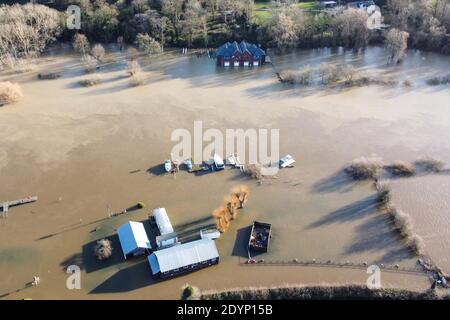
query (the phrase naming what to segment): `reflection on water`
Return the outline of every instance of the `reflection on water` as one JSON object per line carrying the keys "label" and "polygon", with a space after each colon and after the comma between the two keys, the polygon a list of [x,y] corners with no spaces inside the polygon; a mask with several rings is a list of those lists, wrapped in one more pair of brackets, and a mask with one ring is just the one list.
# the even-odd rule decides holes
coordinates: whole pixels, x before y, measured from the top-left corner
{"label": "reflection on water", "polygon": [[[323,62],[337,65],[350,64],[362,72],[366,71],[371,73],[382,72],[384,76],[393,77],[400,81],[411,78],[421,83],[432,76],[443,75],[449,72],[447,59],[441,55],[429,52],[425,52],[418,50],[408,50],[406,59],[400,64],[393,66],[388,64],[388,55],[383,47],[374,46],[365,49],[358,53],[341,47],[335,48],[328,48],[284,50],[269,49],[268,52],[277,71],[300,68],[308,65],[313,69],[318,68]],[[224,68],[215,66],[215,60],[204,57],[199,58],[194,57],[185,57],[181,60],[172,60],[173,63],[169,64],[165,60],[163,65],[155,63],[158,67],[162,67],[163,73],[174,78],[187,79],[199,85],[211,86],[229,84],[254,79],[256,75],[263,78],[273,76],[273,70],[269,65],[253,68]],[[206,77],[212,75],[218,76],[214,78]]]}

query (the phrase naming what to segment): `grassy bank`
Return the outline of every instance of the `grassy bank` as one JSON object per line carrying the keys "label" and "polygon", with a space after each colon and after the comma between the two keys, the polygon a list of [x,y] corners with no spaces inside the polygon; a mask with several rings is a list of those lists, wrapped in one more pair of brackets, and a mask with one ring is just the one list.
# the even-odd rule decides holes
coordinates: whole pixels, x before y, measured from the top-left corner
{"label": "grassy bank", "polygon": [[439,296],[435,291],[431,290],[423,292],[418,292],[396,289],[370,289],[364,286],[355,285],[343,286],[288,286],[269,288],[255,288],[233,289],[225,291],[211,292],[205,292],[200,295],[200,300],[284,300],[288,299],[295,300],[318,300],[353,299],[359,299],[364,300],[369,299],[374,300],[433,300],[444,299],[448,300],[450,296]]}

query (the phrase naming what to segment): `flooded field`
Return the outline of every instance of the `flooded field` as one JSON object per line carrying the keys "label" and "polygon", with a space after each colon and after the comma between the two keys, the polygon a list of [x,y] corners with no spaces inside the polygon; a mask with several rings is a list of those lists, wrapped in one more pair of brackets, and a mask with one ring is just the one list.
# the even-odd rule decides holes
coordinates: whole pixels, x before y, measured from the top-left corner
{"label": "flooded field", "polygon": [[[43,58],[36,71],[25,74],[0,74],[0,79],[19,82],[26,97],[17,104],[0,108],[0,201],[17,199],[29,195],[39,195],[39,202],[10,209],[9,217],[0,220],[0,296],[7,299],[88,298],[155,299],[180,297],[182,285],[189,283],[205,290],[290,283],[365,283],[368,276],[364,267],[355,269],[311,266],[244,266],[249,227],[255,219],[273,224],[273,237],[269,253],[256,257],[271,261],[324,261],[394,265],[414,269],[417,261],[391,228],[388,217],[377,212],[374,204],[375,192],[371,183],[355,183],[342,174],[342,168],[354,158],[376,154],[386,160],[413,160],[425,155],[440,157],[450,165],[450,95],[448,86],[427,87],[425,79],[448,72],[449,57],[410,51],[403,65],[387,68],[384,49],[373,47],[358,55],[340,50],[311,50],[271,55],[277,70],[310,64],[313,68],[323,62],[350,63],[359,68],[399,80],[408,78],[414,82],[413,88],[373,86],[346,90],[292,87],[278,83],[271,66],[245,70],[222,70],[216,68],[214,60],[168,54],[148,65],[142,62],[147,84],[132,88],[125,72],[126,60],[120,53],[110,54],[110,62],[100,69],[101,85],[83,89],[77,82],[85,77],[78,56],[58,53]],[[235,184],[247,184],[251,190],[250,200],[231,227],[217,242],[221,260],[218,266],[163,282],[153,282],[145,258],[124,262],[115,229],[127,220],[144,221],[152,208],[165,207],[177,232],[185,236],[193,235],[202,227],[213,224],[211,213]],[[280,154],[291,153],[297,161],[296,167],[280,171],[276,178],[266,179],[261,186],[233,169],[197,176],[182,171],[175,177],[161,174],[161,163],[169,157],[174,144],[169,137],[176,128],[193,129],[194,120],[202,120],[204,128],[271,128],[280,129]],[[432,259],[448,265],[448,205],[450,189],[449,174],[393,181],[395,202],[413,217],[415,231],[423,236]],[[381,279],[384,286],[423,290],[431,285],[426,276],[412,273],[384,272]],[[113,258],[104,263],[96,262],[91,252],[95,240],[110,237],[114,248]],[[82,269],[82,290],[66,290],[66,266],[77,263]],[[138,203],[143,201],[148,207],[108,219],[108,208],[117,213]],[[36,74],[42,72],[62,72],[62,77],[56,80],[38,80]],[[41,283],[38,287],[24,288],[34,275],[40,275]]]}

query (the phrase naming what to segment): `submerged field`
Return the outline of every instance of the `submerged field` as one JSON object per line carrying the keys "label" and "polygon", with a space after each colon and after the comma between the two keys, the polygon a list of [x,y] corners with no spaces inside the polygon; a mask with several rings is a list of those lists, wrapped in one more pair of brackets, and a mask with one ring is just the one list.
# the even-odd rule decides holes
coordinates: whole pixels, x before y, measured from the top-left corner
{"label": "submerged field", "polygon": [[[387,68],[383,49],[374,47],[359,55],[341,50],[321,50],[301,51],[271,56],[278,70],[310,64],[313,68],[323,62],[350,63],[356,67],[400,80],[407,78],[415,82],[412,88],[373,86],[349,89],[303,88],[279,84],[271,66],[248,70],[217,70],[213,60],[167,54],[150,64],[144,63],[145,85],[133,88],[125,74],[126,58],[119,52],[110,53],[108,62],[100,70],[101,84],[88,88],[81,87],[78,82],[85,77],[78,55],[56,52],[42,59],[34,72],[19,75],[2,73],[0,79],[20,83],[25,96],[21,102],[0,108],[0,201],[38,194],[38,203],[10,209],[9,217],[0,221],[0,295],[7,299],[84,298],[179,298],[183,284],[189,283],[205,290],[219,290],[238,287],[281,285],[287,283],[318,284],[364,284],[368,276],[364,267],[356,268],[289,265],[246,266],[241,264],[247,259],[245,243],[248,239],[248,228],[254,220],[273,223],[274,232],[270,253],[256,257],[268,261],[330,261],[334,263],[398,265],[402,268],[416,269],[417,258],[410,253],[391,225],[388,217],[379,213],[374,203],[375,191],[371,182],[355,183],[342,173],[342,168],[354,158],[376,154],[387,161],[410,160],[426,155],[440,157],[450,165],[450,126],[448,86],[429,87],[424,83],[427,78],[448,71],[449,57],[410,51],[403,65]],[[160,283],[153,282],[145,258],[124,262],[114,230],[126,220],[146,221],[151,208],[165,207],[177,232],[185,236],[194,235],[201,227],[215,223],[210,216],[232,186],[243,183],[251,188],[250,200],[231,227],[217,242],[222,262],[217,266]],[[178,128],[193,129],[194,120],[202,120],[205,128],[280,128],[280,153],[291,153],[297,161],[295,168],[282,170],[276,178],[266,179],[261,186],[232,169],[200,176],[181,172],[175,177],[161,174],[161,164],[169,155],[174,142],[170,141],[171,132]],[[418,290],[427,289],[431,284],[424,274],[382,271],[382,286]],[[450,271],[448,259],[442,258],[448,247],[448,233],[424,234],[426,251]],[[115,251],[112,260],[102,263],[95,261],[92,255],[92,244],[102,237],[111,237]],[[448,221],[447,210],[438,210],[431,204],[420,211],[421,219],[413,219],[418,233],[426,229],[422,222]],[[65,267],[76,263],[83,269],[81,290],[67,290]],[[415,198],[423,192],[418,181],[415,187],[394,186],[394,196]],[[114,218],[107,218],[107,207],[116,213],[133,205],[142,200],[148,207]],[[55,80],[37,80],[37,72],[62,72],[62,77]],[[38,287],[22,289],[36,275],[40,275],[41,283]],[[423,202],[434,202],[433,180],[431,183]],[[448,175],[439,175],[439,185],[449,192]]]}

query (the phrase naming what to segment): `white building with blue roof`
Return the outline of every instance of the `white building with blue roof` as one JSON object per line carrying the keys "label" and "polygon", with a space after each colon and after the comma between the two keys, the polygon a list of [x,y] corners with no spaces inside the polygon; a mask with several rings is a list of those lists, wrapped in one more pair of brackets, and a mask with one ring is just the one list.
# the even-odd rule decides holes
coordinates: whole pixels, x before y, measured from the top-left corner
{"label": "white building with blue roof", "polygon": [[151,250],[151,244],[144,227],[143,223],[139,222],[129,221],[129,222],[121,226],[117,229],[117,232],[122,250],[125,259],[130,257],[145,254],[149,250]]}

